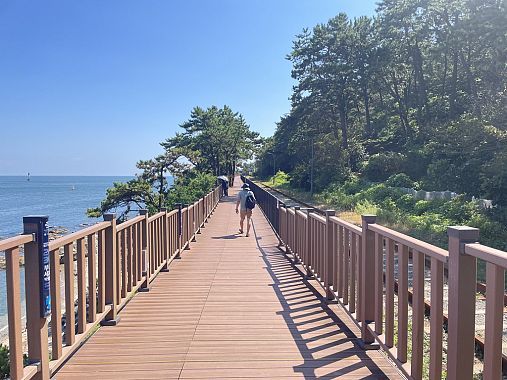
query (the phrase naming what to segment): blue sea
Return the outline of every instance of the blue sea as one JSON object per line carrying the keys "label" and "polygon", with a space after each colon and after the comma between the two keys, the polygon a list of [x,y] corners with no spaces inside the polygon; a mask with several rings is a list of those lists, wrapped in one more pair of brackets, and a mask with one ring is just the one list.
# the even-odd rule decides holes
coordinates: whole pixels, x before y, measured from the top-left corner
{"label": "blue sea", "polygon": [[106,189],[112,186],[114,182],[126,182],[133,177],[107,177],[31,176],[28,182],[27,177],[11,176],[0,176],[0,239],[22,233],[22,217],[29,215],[47,215],[49,219],[49,225],[65,227],[71,232],[82,228],[84,224],[96,223],[97,219],[86,217],[86,209],[93,207],[97,207],[106,194]]}
{"label": "blue sea", "polygon": [[[50,226],[66,228],[70,233],[100,220],[86,217],[86,209],[93,207],[97,207],[106,195],[106,189],[112,186],[114,182],[124,182],[133,178],[122,176],[104,176],[88,177],[78,176],[74,177],[68,176],[31,176],[28,182],[27,177],[15,176],[0,176],[0,239],[13,236],[22,233],[23,228],[22,223],[23,216],[32,215],[48,215]],[[5,271],[0,270],[0,334],[7,324],[5,286]],[[21,295],[24,296],[24,289],[22,289]]]}

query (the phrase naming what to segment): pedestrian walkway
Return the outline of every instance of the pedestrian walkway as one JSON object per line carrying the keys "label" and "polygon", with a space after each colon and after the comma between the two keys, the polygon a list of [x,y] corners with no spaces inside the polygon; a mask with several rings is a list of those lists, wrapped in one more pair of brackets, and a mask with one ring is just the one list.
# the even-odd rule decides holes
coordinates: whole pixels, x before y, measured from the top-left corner
{"label": "pedestrian walkway", "polygon": [[336,304],[329,307],[319,292],[307,283],[299,272],[277,247],[278,241],[259,208],[254,209],[253,229],[249,238],[238,233],[238,218],[234,211],[237,188],[230,188],[230,196],[223,199],[195,242],[176,260],[171,263],[169,272],[159,274],[149,292],[137,294],[120,314],[121,320],[116,327],[103,327],[90,338],[60,370],[54,378],[61,379],[87,378],[92,379],[323,379],[401,379],[399,373],[380,351],[364,351],[358,346],[353,324],[348,323]]}

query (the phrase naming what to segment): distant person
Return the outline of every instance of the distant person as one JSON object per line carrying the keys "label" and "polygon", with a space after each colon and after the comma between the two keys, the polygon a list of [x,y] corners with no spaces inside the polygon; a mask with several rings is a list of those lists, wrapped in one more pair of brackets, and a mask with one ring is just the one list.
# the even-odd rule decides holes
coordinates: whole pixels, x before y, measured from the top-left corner
{"label": "distant person", "polygon": [[240,213],[240,226],[239,233],[242,234],[244,230],[244,220],[246,216],[247,222],[246,236],[248,238],[251,224],[250,221],[252,215],[252,211],[255,206],[256,202],[253,192],[250,189],[249,185],[246,183],[242,185],[242,190],[238,194],[236,205],[236,213]]}
{"label": "distant person", "polygon": [[221,180],[221,182],[223,193],[224,196],[228,196],[228,191],[229,185],[227,181]]}

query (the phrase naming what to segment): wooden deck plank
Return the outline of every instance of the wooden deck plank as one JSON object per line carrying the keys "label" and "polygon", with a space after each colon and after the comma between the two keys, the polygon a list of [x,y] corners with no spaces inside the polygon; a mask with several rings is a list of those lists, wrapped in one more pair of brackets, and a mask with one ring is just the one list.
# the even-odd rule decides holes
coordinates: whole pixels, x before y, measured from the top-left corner
{"label": "wooden deck plank", "polygon": [[259,209],[254,210],[254,232],[249,239],[237,234],[237,217],[234,213],[233,197],[222,201],[190,250],[184,252],[181,260],[172,261],[169,272],[160,274],[152,284],[150,292],[138,294],[122,311],[120,324],[115,327],[102,327],[60,370],[54,378],[61,379],[89,378],[128,379],[334,379],[402,379],[399,373],[379,351],[363,351],[358,346],[354,327],[346,324],[339,318],[345,317],[335,305],[328,306],[323,300],[321,292],[308,285],[277,247],[278,241]]}

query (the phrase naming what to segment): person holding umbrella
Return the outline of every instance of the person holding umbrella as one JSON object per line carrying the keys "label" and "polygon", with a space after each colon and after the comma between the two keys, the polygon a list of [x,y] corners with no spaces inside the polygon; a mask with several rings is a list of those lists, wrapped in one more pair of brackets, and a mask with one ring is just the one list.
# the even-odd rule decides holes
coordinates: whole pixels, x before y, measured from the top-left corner
{"label": "person holding umbrella", "polygon": [[254,195],[249,186],[247,182],[242,185],[242,190],[238,192],[238,195],[236,205],[236,214],[240,213],[240,226],[239,233],[242,234],[243,232],[244,220],[246,216],[247,222],[246,237],[249,237],[250,225],[251,225],[250,220],[252,215],[252,211],[255,206],[256,202]]}
{"label": "person holding umbrella", "polygon": [[227,177],[225,176],[221,176],[217,177],[221,182],[222,189],[223,193],[224,196],[228,196],[229,181]]}

